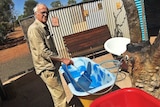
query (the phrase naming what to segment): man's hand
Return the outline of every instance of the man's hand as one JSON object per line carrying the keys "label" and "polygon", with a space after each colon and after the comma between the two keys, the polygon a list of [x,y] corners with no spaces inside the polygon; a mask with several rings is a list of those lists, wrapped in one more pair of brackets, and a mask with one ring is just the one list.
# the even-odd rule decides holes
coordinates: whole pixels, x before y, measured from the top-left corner
{"label": "man's hand", "polygon": [[62,62],[67,65],[73,64],[72,65],[74,64],[72,60],[68,58],[62,58],[61,61]]}

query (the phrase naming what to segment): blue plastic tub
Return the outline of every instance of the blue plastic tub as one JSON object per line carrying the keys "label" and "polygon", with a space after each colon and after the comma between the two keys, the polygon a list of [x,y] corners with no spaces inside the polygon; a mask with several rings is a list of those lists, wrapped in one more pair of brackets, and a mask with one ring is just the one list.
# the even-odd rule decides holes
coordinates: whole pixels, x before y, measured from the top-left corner
{"label": "blue plastic tub", "polygon": [[69,88],[74,95],[79,96],[86,96],[92,94],[109,87],[115,84],[116,76],[108,70],[102,67],[98,64],[94,62],[90,59],[85,57],[74,57],[76,58],[72,58],[74,65],[71,65],[67,66],[63,64],[61,66],[59,70],[63,75],[67,83]]}

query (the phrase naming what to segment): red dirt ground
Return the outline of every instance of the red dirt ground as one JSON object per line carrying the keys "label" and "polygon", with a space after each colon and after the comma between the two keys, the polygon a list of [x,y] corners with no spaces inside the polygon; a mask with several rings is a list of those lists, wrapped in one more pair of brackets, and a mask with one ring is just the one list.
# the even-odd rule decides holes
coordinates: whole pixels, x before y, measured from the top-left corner
{"label": "red dirt ground", "polygon": [[[16,46],[6,49],[2,50],[0,50],[0,63],[3,63],[13,59],[24,55],[29,54],[29,49],[27,43],[22,43],[24,44],[20,44]],[[19,27],[15,29],[15,32],[12,32],[9,36],[9,38],[17,38],[21,36],[24,36],[23,32],[21,28],[22,27]]]}

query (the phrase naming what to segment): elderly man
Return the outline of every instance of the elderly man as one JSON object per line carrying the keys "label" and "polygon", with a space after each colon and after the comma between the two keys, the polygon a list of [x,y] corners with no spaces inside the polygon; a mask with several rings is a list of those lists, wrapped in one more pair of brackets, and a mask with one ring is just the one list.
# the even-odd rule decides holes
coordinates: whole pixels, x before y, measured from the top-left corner
{"label": "elderly man", "polygon": [[73,64],[72,60],[71,60],[67,58],[63,58],[59,56],[58,55],[54,44],[46,23],[48,19],[48,16],[49,12],[47,7],[43,4],[37,4],[35,8],[32,10],[34,10],[35,20],[30,26],[27,33],[29,42],[29,44],[32,56],[33,62],[36,72],[42,79],[45,83],[47,87],[51,94],[54,104],[55,107],[64,107],[68,106],[66,102],[66,95],[62,86],[58,70],[60,66],[61,62],[67,65],[72,64]]}

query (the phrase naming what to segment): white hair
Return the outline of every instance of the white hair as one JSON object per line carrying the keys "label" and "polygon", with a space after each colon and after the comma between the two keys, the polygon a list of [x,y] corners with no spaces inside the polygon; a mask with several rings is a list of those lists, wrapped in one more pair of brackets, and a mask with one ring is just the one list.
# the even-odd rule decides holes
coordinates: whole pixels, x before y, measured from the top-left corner
{"label": "white hair", "polygon": [[33,8],[33,11],[34,13],[38,11],[37,10],[38,4]]}
{"label": "white hair", "polygon": [[33,12],[36,13],[38,9],[38,8],[40,5],[44,5],[47,6],[45,4],[39,3],[33,8]]}

